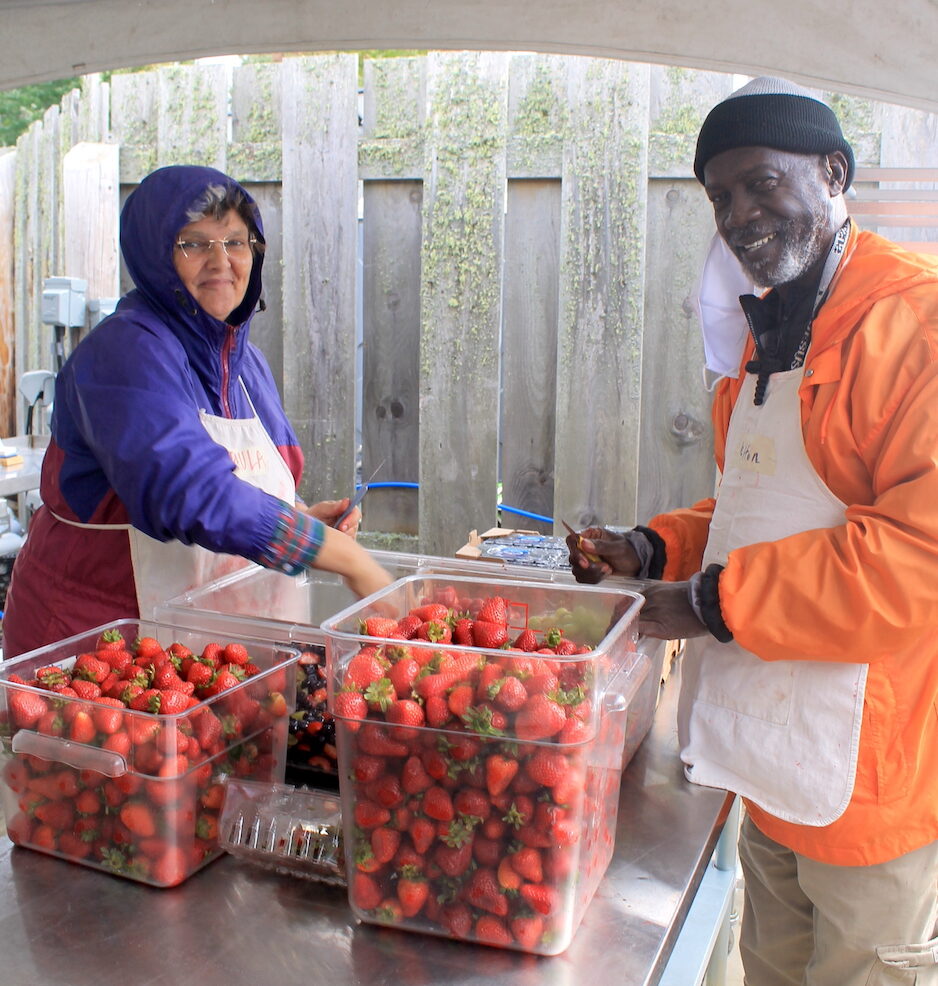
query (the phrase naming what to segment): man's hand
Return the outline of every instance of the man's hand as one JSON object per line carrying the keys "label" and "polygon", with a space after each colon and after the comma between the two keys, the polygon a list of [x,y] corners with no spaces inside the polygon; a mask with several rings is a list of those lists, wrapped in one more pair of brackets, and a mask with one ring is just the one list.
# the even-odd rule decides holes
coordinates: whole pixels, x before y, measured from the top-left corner
{"label": "man's hand", "polygon": [[690,602],[688,582],[652,582],[642,590],[646,600],[639,614],[638,630],[640,634],[661,639],[683,639],[705,635],[708,631],[706,626],[698,619]]}
{"label": "man's hand", "polygon": [[[566,541],[569,551],[569,559],[574,577],[578,582],[595,584],[612,574],[629,577],[637,576],[641,563],[638,556],[625,535],[597,527],[589,527],[579,533],[568,535]],[[597,561],[587,556],[592,555]]]}

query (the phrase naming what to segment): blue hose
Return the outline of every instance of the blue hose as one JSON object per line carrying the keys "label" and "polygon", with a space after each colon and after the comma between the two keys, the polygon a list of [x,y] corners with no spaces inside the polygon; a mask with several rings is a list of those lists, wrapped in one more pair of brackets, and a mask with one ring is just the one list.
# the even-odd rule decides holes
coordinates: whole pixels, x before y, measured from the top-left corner
{"label": "blue hose", "polygon": [[[521,509],[502,504],[498,507],[503,511],[517,515],[547,524],[553,524],[553,519],[542,515]],[[369,483],[369,488],[380,489],[419,489],[419,483],[411,482],[382,481]],[[361,489],[360,484],[357,484],[356,489]]]}

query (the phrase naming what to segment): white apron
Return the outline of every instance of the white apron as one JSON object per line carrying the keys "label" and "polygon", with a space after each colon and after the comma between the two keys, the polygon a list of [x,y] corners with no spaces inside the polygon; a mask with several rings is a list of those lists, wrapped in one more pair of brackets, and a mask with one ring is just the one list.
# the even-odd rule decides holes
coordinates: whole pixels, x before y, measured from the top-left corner
{"label": "white apron", "polygon": [[[128,533],[140,616],[145,619],[152,618],[155,607],[186,591],[221,577],[249,563],[241,557],[211,551],[198,545],[186,545],[178,541],[162,542],[147,535],[130,525],[106,525],[82,524],[57,518],[78,527],[103,530],[126,529]],[[246,419],[231,419],[199,412],[201,422],[212,439],[228,450],[234,463],[237,477],[291,505],[295,504],[295,483],[292,474],[257,415],[246,389],[241,382],[254,416]]]}
{"label": "white apron", "polygon": [[[749,799],[774,816],[795,823],[817,826],[829,825],[845,811],[854,788],[867,665],[814,661],[765,661],[733,642],[722,644],[709,635],[687,641],[678,717],[681,755],[689,781],[730,790]],[[804,448],[798,393],[803,367],[770,376],[763,406],[753,406],[756,375],[747,374],[730,420],[725,462],[702,566],[726,563],[729,552],[743,546],[843,524],[845,506],[819,478]]]}

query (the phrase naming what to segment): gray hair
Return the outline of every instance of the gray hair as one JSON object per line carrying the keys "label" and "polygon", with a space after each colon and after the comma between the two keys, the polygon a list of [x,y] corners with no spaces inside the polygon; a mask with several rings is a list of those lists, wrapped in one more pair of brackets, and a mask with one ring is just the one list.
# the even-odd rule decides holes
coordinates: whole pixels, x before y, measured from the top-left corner
{"label": "gray hair", "polygon": [[[186,217],[189,222],[196,222],[202,219],[222,220],[231,210],[236,211],[246,224],[252,233],[257,233],[256,207],[250,203],[241,189],[234,185],[210,184],[204,190],[200,196],[187,210]],[[259,252],[264,250],[263,241],[259,238],[253,249]]]}

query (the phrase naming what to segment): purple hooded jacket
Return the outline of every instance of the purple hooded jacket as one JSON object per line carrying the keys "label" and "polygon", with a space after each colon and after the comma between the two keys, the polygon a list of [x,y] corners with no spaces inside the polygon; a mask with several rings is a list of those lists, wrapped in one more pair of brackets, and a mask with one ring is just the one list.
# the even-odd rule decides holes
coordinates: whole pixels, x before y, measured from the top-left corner
{"label": "purple hooded jacket", "polygon": [[[136,288],[78,345],[56,378],[51,441],[44,460],[40,492],[44,504],[31,520],[28,538],[16,561],[4,619],[4,658],[104,623],[138,615],[127,531],[88,530],[59,522],[54,515],[87,524],[131,524],[153,538],[200,545],[208,549],[258,560],[273,537],[281,502],[236,477],[229,453],[213,441],[199,421],[199,411],[234,418],[252,417],[251,403],[299,484],[304,460],[265,358],[248,339],[250,321],[260,299],[263,253],[256,254],[245,297],[227,325],[199,308],[177,274],[172,259],[177,232],[190,222],[186,214],[208,186],[238,184],[213,168],[174,165],[150,173],[128,199],[121,213],[121,250]],[[255,234],[263,242],[263,228],[255,203],[241,188],[254,211]]]}

